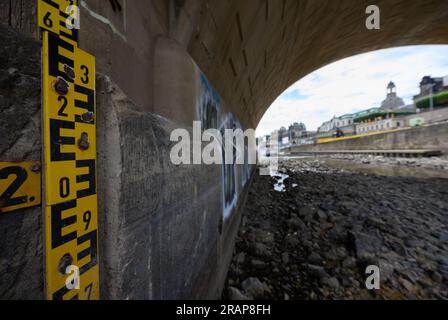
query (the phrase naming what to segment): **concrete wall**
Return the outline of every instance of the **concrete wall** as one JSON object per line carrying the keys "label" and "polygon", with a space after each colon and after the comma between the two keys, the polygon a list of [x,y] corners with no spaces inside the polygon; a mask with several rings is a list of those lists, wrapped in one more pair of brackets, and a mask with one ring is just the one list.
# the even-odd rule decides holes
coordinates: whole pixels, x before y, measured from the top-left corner
{"label": "concrete wall", "polygon": [[239,208],[244,200],[249,174],[243,165],[231,166],[230,173],[233,177],[231,201],[226,203],[223,190],[230,189],[224,178],[225,168],[220,165],[173,165],[169,157],[171,149],[175,142],[170,141],[170,133],[177,128],[186,128],[191,132],[192,120],[201,119],[202,108],[211,104],[217,109],[215,122],[220,130],[232,116],[227,110],[226,106],[188,55],[176,42],[166,38],[159,38],[156,46],[155,63],[157,74],[154,108],[162,113],[180,106],[186,111],[177,116],[177,121],[139,110],[124,94],[121,90],[104,77],[99,77],[98,117],[104,121],[99,124],[98,150],[100,211],[105,213],[100,223],[105,229],[101,250],[103,258],[103,290],[105,298],[134,299],[164,299],[218,297],[222,285],[233,248],[234,237],[239,221]]}
{"label": "concrete wall", "polygon": [[448,120],[448,107],[444,107],[446,108],[437,109],[430,112],[423,112],[416,114],[410,115],[405,118],[406,125],[409,126],[411,123],[412,119],[416,119],[420,118],[424,120],[421,122],[425,124],[432,123],[446,121]]}
{"label": "concrete wall", "polygon": [[[4,26],[0,25],[0,161],[40,160],[41,154],[40,72],[40,44],[17,34]],[[43,246],[42,221],[42,210],[40,206],[7,213],[0,213],[0,299],[38,299],[43,298]]]}
{"label": "concrete wall", "polygon": [[441,123],[432,125],[413,128],[400,131],[385,133],[357,138],[331,142],[307,146],[299,146],[290,148],[289,152],[294,153],[316,151],[358,150],[378,149],[379,150],[404,149],[436,149],[441,150],[446,154],[448,151],[448,123]]}
{"label": "concrete wall", "polygon": [[[219,242],[220,238],[219,225],[222,219],[221,186],[221,168],[216,166],[186,165],[175,166],[168,160],[171,147],[170,132],[179,125],[162,117],[141,111],[116,87],[106,77],[99,77],[98,88],[101,92],[98,98],[98,115],[101,120],[98,127],[99,201],[102,268],[102,297],[118,299],[164,299],[210,297],[219,293],[211,291],[210,278],[219,273],[220,259]],[[218,290],[218,281],[213,289]]]}

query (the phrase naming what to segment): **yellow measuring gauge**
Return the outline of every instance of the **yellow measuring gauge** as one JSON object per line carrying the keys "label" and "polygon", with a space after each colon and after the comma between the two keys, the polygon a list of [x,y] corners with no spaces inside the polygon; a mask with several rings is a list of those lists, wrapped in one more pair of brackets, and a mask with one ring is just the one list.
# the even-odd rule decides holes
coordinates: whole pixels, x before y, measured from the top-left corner
{"label": "yellow measuring gauge", "polygon": [[18,162],[0,162],[0,213],[8,212],[33,206],[39,205],[41,202],[41,166],[40,161],[20,161]]}
{"label": "yellow measuring gauge", "polygon": [[99,299],[98,229],[97,194],[96,181],[96,128],[95,105],[95,58],[54,33],[43,32],[43,114],[45,190],[46,292],[48,299]]}
{"label": "yellow measuring gauge", "polygon": [[74,28],[69,29],[69,26],[74,26],[74,18],[79,14],[78,1],[76,0],[38,0],[38,26],[42,29],[54,33],[72,44],[77,45],[78,39],[78,29]]}

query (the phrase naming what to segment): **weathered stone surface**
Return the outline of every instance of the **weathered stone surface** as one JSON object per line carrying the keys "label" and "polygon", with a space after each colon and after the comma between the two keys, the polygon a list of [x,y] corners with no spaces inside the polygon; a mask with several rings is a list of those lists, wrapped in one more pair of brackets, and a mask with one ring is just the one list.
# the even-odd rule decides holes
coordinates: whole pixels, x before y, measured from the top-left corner
{"label": "weathered stone surface", "polygon": [[[21,35],[0,24],[0,161],[40,160],[41,156],[40,99],[40,44],[31,38]],[[0,213],[0,299],[43,299],[43,251],[42,212],[41,205],[16,211],[5,213]]]}
{"label": "weathered stone surface", "polygon": [[308,261],[313,264],[320,265],[323,263],[323,259],[322,258],[318,253],[314,252],[312,252],[308,257]]}
{"label": "weathered stone surface", "polygon": [[15,160],[31,159],[36,160],[40,159],[40,64],[40,44],[35,40],[19,34],[4,26],[0,25],[0,114],[0,154],[4,159]]}
{"label": "weathered stone surface", "polygon": [[253,247],[253,252],[256,256],[263,257],[269,257],[271,256],[271,252],[270,250],[265,244],[261,243],[255,243]]}
{"label": "weathered stone surface", "polygon": [[238,289],[234,287],[230,287],[228,288],[227,289],[227,295],[230,300],[250,300],[250,298],[248,297]]}
{"label": "weathered stone surface", "polygon": [[315,265],[309,264],[307,264],[306,267],[308,271],[311,276],[317,279],[322,279],[328,277],[328,275],[323,267]]}
{"label": "weathered stone surface", "polygon": [[245,293],[246,293],[251,297],[258,299],[263,298],[265,293],[268,289],[265,284],[261,282],[258,278],[254,277],[250,277],[245,280],[241,283],[241,286]]}
{"label": "weathered stone surface", "polygon": [[289,253],[287,252],[283,252],[281,258],[283,259],[281,259],[283,263],[284,264],[288,264],[289,262]]}
{"label": "weathered stone surface", "polygon": [[326,277],[321,280],[321,282],[322,284],[327,286],[335,290],[337,290],[338,289],[340,285],[338,279],[335,277]]}
{"label": "weathered stone surface", "polygon": [[361,232],[354,232],[350,231],[348,234],[348,244],[358,258],[363,259],[372,258],[376,256],[380,249],[382,245],[382,240],[377,236]]}
{"label": "weathered stone surface", "polygon": [[263,261],[257,259],[253,259],[252,261],[251,259],[251,266],[255,269],[259,270],[263,270],[266,266],[266,263]]}
{"label": "weathered stone surface", "polygon": [[296,236],[292,234],[288,234],[285,238],[285,242],[288,246],[293,247],[297,246],[299,243],[299,241]]}
{"label": "weathered stone surface", "polygon": [[177,127],[175,123],[150,113],[142,112],[106,77],[100,75],[97,79],[97,94],[98,124],[99,201],[101,243],[102,265],[104,298],[123,299],[150,299],[203,297],[217,294],[207,291],[218,285],[210,282],[219,267],[217,263],[218,226],[222,217],[220,170],[219,166],[173,165],[169,156],[171,148],[170,132]]}

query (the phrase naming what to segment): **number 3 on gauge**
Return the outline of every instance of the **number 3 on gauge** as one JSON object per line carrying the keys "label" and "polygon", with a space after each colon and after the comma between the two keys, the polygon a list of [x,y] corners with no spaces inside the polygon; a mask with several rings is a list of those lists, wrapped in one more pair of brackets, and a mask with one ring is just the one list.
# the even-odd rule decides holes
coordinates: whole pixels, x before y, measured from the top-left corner
{"label": "number 3 on gauge", "polygon": [[81,82],[84,84],[88,84],[89,82],[89,70],[87,66],[83,65],[82,64],[81,69],[83,72],[83,76],[81,78]]}

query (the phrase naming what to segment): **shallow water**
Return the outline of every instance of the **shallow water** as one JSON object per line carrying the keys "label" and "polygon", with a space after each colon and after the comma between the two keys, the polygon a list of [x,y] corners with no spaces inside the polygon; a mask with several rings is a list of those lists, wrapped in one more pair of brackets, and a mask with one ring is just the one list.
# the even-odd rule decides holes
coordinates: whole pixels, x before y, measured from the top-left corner
{"label": "shallow water", "polygon": [[286,186],[284,185],[284,181],[290,176],[284,173],[276,172],[271,172],[271,177],[276,178],[277,180],[277,181],[273,186],[275,191],[280,192],[285,192],[286,190]]}

